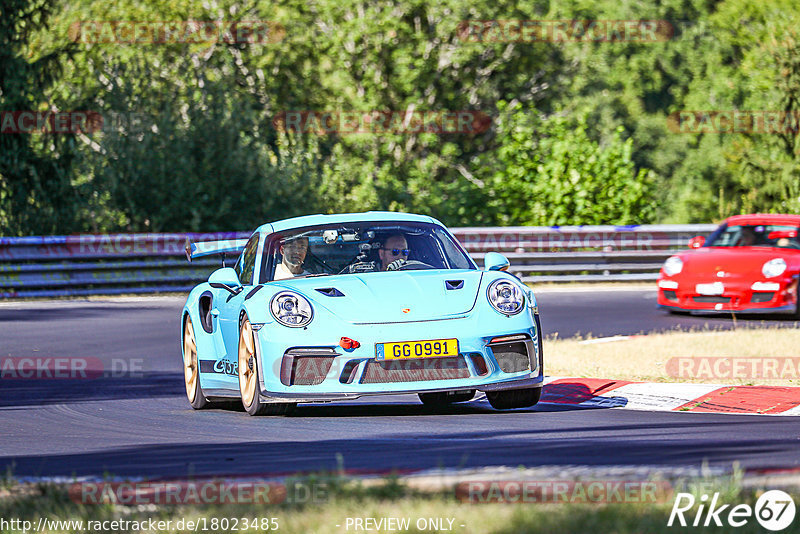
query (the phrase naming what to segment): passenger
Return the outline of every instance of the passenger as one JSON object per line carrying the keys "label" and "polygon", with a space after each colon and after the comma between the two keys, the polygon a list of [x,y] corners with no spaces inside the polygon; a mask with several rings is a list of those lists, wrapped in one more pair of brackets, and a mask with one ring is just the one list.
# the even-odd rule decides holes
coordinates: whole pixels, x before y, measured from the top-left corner
{"label": "passenger", "polygon": [[282,256],[282,262],[276,267],[274,280],[280,280],[311,274],[311,273],[303,269],[303,265],[308,249],[308,237],[301,237],[299,238],[285,240],[280,247],[280,253]]}

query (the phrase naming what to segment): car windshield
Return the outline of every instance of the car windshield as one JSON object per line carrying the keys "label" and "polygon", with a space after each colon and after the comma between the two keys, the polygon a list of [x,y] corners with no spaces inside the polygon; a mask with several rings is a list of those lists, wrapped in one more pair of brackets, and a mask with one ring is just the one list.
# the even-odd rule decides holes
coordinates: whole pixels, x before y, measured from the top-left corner
{"label": "car windshield", "polygon": [[747,247],[751,246],[762,247],[772,247],[792,249],[800,249],[799,231],[798,227],[786,225],[748,224],[722,226],[710,236],[705,246],[722,247]]}
{"label": "car windshield", "polygon": [[473,269],[477,268],[461,246],[443,228],[431,223],[387,222],[325,224],[324,225],[272,234],[265,250],[262,282],[299,277],[376,272],[400,270],[445,269]]}

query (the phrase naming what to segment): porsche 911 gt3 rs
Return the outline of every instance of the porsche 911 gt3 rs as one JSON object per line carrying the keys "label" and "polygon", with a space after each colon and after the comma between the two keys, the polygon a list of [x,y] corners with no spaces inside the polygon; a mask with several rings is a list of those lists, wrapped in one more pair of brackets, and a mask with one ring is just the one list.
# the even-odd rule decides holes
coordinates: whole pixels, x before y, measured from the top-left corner
{"label": "porsche 911 gt3 rs", "polygon": [[234,267],[221,267],[190,292],[182,312],[181,328],[186,394],[195,409],[238,398],[250,415],[285,414],[300,403],[348,400],[364,396],[416,393],[424,404],[441,405],[471,400],[478,390],[485,393],[492,406],[498,409],[529,407],[539,402],[543,381],[543,355],[538,309],[533,291],[507,272],[508,260],[498,253],[486,253],[484,269],[479,269],[455,238],[439,221],[427,216],[385,212],[306,216],[266,224],[258,228],[249,239],[193,243],[186,246],[189,260],[211,254],[240,253]]}

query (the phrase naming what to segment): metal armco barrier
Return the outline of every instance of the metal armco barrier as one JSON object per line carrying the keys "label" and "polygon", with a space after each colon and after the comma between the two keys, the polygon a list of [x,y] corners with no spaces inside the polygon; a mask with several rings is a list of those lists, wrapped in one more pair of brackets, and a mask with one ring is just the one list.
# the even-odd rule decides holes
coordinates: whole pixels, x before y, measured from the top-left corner
{"label": "metal armco barrier", "polygon": [[[202,259],[189,263],[184,256],[185,242],[248,238],[249,232],[221,233],[81,235],[10,238],[0,238],[0,298],[74,296],[132,293],[187,292],[222,264],[219,258]],[[452,231],[480,266],[486,252],[497,251],[507,256],[511,263],[510,271],[526,282],[619,281],[630,280],[641,281],[654,280],[664,260],[675,252],[686,248],[688,240],[695,235],[708,235],[716,225],[643,225],[635,226],[505,227],[456,228]]]}
{"label": "metal armco barrier", "polygon": [[525,282],[559,282],[646,281],[655,280],[664,261],[675,252],[686,249],[690,238],[699,235],[707,236],[718,226],[713,224],[696,225],[569,226],[553,227],[514,227],[456,228],[452,231],[480,266],[486,252],[495,251],[503,253],[511,262],[509,270]]}

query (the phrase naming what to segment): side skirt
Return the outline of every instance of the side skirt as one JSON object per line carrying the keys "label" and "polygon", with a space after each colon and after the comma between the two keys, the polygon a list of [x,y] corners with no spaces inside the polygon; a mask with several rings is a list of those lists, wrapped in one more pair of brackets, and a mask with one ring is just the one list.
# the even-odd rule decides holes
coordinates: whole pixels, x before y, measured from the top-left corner
{"label": "side skirt", "polygon": [[204,389],[205,396],[210,400],[219,399],[239,399],[240,395],[238,391],[229,390],[225,389]]}

